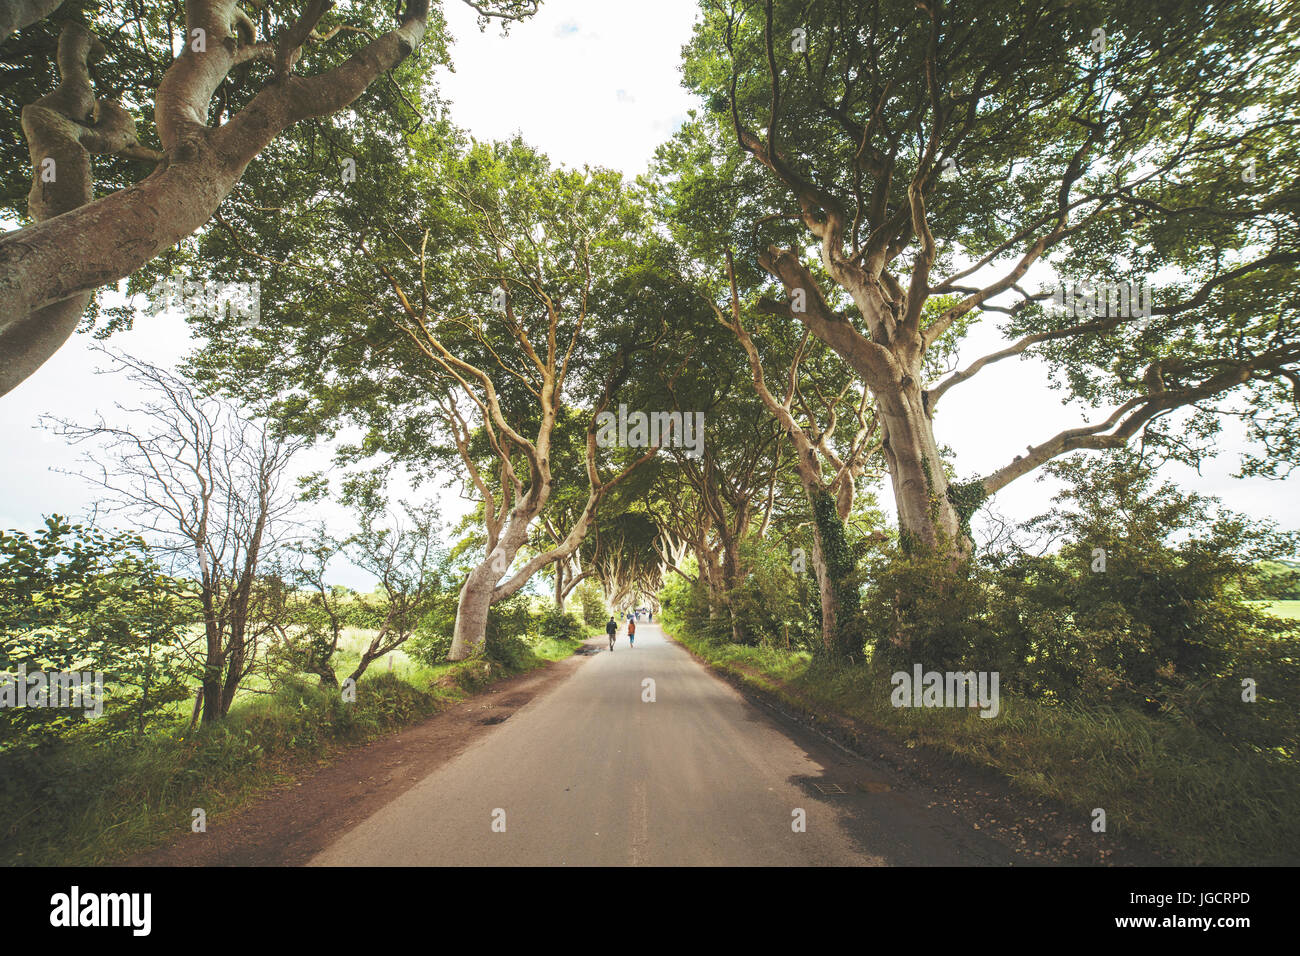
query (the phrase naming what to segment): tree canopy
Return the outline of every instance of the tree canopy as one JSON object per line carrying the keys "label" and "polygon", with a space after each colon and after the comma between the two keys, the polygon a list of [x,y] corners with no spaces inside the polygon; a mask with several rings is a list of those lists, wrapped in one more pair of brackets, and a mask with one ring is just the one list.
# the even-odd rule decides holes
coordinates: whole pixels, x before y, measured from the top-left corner
{"label": "tree canopy", "polygon": [[[560,607],[581,581],[600,580],[611,602],[674,577],[699,589],[732,641],[750,642],[744,611],[759,579],[784,587],[773,548],[789,550],[792,572],[812,574],[820,649],[852,659],[868,644],[863,581],[886,560],[939,560],[956,573],[976,561],[972,514],[1027,475],[1078,452],[1198,465],[1216,452],[1226,417],[1245,423],[1244,474],[1283,478],[1300,460],[1300,340],[1297,336],[1297,173],[1289,141],[1299,120],[1300,54],[1291,4],[1171,0],[1152,9],[1106,0],[797,0],[703,0],[681,71],[697,105],[634,182],[609,169],[559,167],[521,137],[481,142],[459,127],[427,72],[449,62],[449,31],[439,5],[201,0],[106,4],[26,2],[0,21],[3,90],[0,204],[24,226],[0,238],[2,391],[29,376],[81,321],[107,336],[157,310],[156,283],[178,281],[192,300],[212,285],[257,288],[255,314],[188,303],[199,346],[184,368],[191,379],[267,412],[272,434],[336,444],[338,469],[404,468],[415,484],[450,484],[473,503],[456,555],[473,563],[459,580],[453,657],[481,649],[490,611],[545,573]],[[1024,434],[1024,452],[978,475],[945,444],[945,411],[972,378],[995,379],[1017,357],[1044,362],[1055,389],[1085,417],[1057,434]],[[535,0],[470,3],[483,25],[532,17]],[[93,291],[125,277],[131,302],[100,310]],[[1018,417],[1004,405],[987,413],[988,428],[1015,435]],[[895,522],[879,513],[875,488],[889,482]],[[1003,339],[991,352],[972,350],[976,331]],[[656,423],[647,433],[626,427],[628,413]]]}

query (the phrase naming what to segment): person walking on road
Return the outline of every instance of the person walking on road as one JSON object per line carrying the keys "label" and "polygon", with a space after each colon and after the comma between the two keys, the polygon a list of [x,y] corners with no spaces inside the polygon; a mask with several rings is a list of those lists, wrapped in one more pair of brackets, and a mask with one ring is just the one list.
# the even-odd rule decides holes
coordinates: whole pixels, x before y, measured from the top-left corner
{"label": "person walking on road", "polygon": [[630,647],[634,647],[634,639],[636,627],[636,622],[634,618],[628,622],[628,635]]}
{"label": "person walking on road", "polygon": [[611,652],[614,648],[615,640],[618,627],[617,622],[612,614],[606,626],[607,633],[609,640],[609,648]]}

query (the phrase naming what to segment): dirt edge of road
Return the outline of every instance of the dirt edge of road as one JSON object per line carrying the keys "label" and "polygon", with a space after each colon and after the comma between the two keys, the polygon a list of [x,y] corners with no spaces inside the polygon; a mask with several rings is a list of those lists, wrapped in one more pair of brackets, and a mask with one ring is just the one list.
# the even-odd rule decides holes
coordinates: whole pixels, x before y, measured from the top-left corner
{"label": "dirt edge of road", "polygon": [[[951,810],[973,828],[992,836],[1030,863],[1051,865],[1176,866],[1179,862],[1161,854],[1134,838],[1090,831],[1091,817],[1081,816],[1076,808],[1023,791],[999,772],[922,745],[911,747],[882,731],[816,705],[771,676],[735,666],[715,664],[664,630],[663,634],[750,701],[779,719],[809,730],[859,758],[883,764],[934,795],[932,806]],[[746,677],[780,685],[780,696]]]}
{"label": "dirt edge of road", "polygon": [[171,844],[124,858],[117,866],[289,866],[306,864],[316,853],[458,755],[523,706],[568,677],[604,639],[586,643],[571,656],[501,680],[441,712],[377,740],[340,749],[327,758],[327,765],[290,769],[291,778],[231,814],[209,822],[207,833],[178,832]]}

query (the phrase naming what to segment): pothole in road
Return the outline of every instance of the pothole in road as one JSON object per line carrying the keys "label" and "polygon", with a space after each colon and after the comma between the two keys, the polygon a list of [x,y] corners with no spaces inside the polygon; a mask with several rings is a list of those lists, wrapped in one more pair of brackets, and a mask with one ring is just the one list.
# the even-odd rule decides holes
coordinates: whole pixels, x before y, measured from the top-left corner
{"label": "pothole in road", "polygon": [[485,725],[495,725],[505,721],[509,715],[495,715],[483,719],[478,723]]}

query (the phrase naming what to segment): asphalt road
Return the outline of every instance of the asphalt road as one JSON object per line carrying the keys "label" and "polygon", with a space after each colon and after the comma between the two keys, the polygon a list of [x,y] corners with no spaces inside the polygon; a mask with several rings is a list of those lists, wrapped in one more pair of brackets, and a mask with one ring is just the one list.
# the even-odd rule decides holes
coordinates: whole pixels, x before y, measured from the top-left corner
{"label": "asphalt road", "polygon": [[[311,865],[993,865],[1012,862],[1007,849],[945,811],[926,808],[927,793],[911,790],[888,769],[848,755],[816,735],[754,706],[662,634],[658,625],[641,624],[634,649],[621,634],[613,653],[604,647],[561,684],[531,701],[448,763],[334,841],[310,861]],[[653,679],[654,701],[647,701],[646,678]]]}

